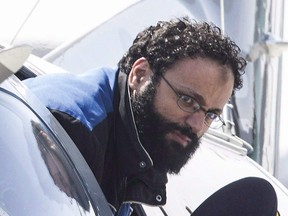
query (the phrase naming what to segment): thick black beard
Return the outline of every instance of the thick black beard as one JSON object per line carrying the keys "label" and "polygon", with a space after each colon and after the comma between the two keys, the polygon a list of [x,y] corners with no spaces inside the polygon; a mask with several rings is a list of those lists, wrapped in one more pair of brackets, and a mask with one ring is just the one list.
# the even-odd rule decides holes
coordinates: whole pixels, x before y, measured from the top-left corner
{"label": "thick black beard", "polygon": [[[141,142],[142,144],[149,154],[153,161],[154,167],[160,171],[172,174],[178,174],[183,166],[185,165],[195,152],[199,146],[199,139],[196,134],[192,133],[190,127],[180,125],[170,121],[166,118],[162,116],[159,112],[155,111],[154,100],[156,93],[155,85],[152,82],[147,85],[145,91],[131,99],[132,107],[136,124]],[[191,142],[185,147],[174,141],[168,141],[164,136],[173,131],[178,131],[191,139]]]}

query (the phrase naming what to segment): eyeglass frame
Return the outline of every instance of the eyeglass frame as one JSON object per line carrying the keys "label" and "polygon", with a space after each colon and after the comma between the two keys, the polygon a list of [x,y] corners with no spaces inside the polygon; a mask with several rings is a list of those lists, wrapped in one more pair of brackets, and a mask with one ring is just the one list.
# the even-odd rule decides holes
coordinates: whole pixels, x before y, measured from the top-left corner
{"label": "eyeglass frame", "polygon": [[[207,110],[202,106],[200,104],[196,99],[191,96],[183,94],[178,93],[178,92],[166,78],[162,75],[161,76],[161,77],[165,82],[172,90],[176,95],[178,97],[177,102],[178,107],[183,111],[186,112],[190,113],[194,113],[201,110],[203,111],[205,115],[204,122],[206,126],[210,127],[213,122],[218,118],[221,121],[222,125],[218,125],[220,126],[216,128],[219,128],[226,125],[225,121],[217,114],[208,110]],[[198,107],[197,109],[189,111],[185,109],[179,105],[179,101],[183,99],[182,98],[183,96],[187,97],[195,102],[193,103],[199,106],[196,107]],[[216,118],[212,118],[208,115],[206,114],[211,114],[216,115]],[[210,119],[211,120],[210,124],[209,122],[205,122],[207,121],[206,118]],[[185,103],[187,102],[182,101]]]}

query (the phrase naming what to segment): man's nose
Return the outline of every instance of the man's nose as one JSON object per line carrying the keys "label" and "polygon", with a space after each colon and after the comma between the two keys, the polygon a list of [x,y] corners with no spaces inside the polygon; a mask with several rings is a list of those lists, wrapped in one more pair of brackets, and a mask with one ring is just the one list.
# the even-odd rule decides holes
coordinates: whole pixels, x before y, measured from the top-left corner
{"label": "man's nose", "polygon": [[205,113],[202,111],[200,110],[193,113],[189,113],[186,118],[186,124],[191,128],[194,133],[199,134],[207,127],[205,123]]}

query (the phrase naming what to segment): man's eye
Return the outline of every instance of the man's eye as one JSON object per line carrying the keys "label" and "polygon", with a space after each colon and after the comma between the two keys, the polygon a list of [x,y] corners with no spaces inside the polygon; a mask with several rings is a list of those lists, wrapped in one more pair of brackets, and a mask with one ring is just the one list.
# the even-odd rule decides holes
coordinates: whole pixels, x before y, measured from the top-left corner
{"label": "man's eye", "polygon": [[209,111],[206,115],[206,118],[207,116],[210,120],[215,121],[213,120],[218,120],[218,115],[214,113],[210,112]]}
{"label": "man's eye", "polygon": [[180,95],[179,97],[183,104],[184,103],[188,105],[193,105],[195,102],[196,101],[192,98],[186,95]]}
{"label": "man's eye", "polygon": [[188,108],[189,109],[185,111],[191,112],[195,112],[200,109],[200,105],[191,97],[186,95],[180,95],[179,98],[178,104],[180,107],[184,109]]}

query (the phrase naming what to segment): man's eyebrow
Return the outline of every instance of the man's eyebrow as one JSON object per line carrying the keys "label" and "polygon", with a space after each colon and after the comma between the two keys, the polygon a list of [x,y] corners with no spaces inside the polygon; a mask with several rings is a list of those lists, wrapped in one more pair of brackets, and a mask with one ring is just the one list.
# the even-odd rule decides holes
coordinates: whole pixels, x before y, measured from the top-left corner
{"label": "man's eyebrow", "polygon": [[222,115],[223,110],[218,108],[211,108],[206,111],[213,113],[220,115],[221,113]]}

